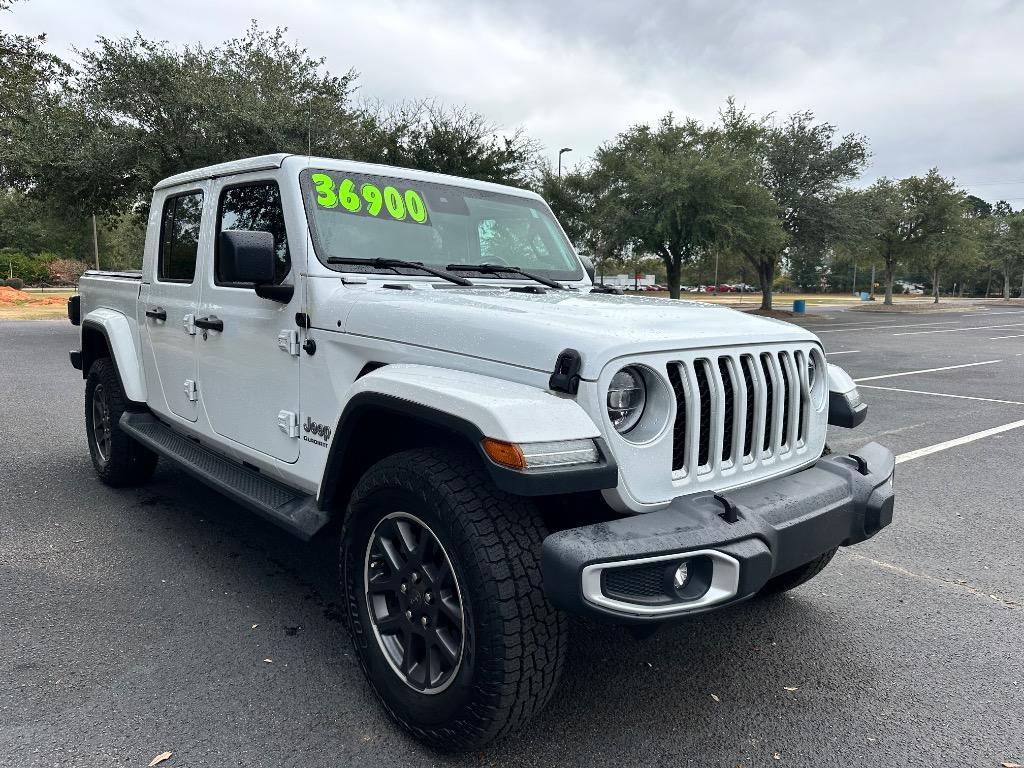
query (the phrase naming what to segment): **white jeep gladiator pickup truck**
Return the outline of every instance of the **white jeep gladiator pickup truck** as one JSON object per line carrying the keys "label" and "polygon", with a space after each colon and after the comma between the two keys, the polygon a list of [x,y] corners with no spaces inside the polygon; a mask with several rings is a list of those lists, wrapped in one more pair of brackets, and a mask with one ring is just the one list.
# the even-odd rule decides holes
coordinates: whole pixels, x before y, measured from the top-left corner
{"label": "white jeep gladiator pickup truck", "polygon": [[892,520],[894,456],[873,442],[851,455],[827,455],[826,425],[857,426],[867,412],[850,377],[827,362],[818,338],[796,325],[694,302],[632,297],[594,285],[592,265],[576,253],[544,201],[532,192],[447,176],[345,161],[282,154],[240,160],[172,176],[155,187],[141,273],[87,272],[67,309],[82,338],[70,361],[85,377],[85,424],[95,472],[109,485],[145,482],[161,457],[290,532],[308,540],[333,522],[340,531],[340,574],[350,634],[366,676],[391,718],[419,739],[446,751],[476,748],[524,723],[551,699],[567,649],[566,613],[645,628],[799,585],[819,572],[838,550],[872,537]]}

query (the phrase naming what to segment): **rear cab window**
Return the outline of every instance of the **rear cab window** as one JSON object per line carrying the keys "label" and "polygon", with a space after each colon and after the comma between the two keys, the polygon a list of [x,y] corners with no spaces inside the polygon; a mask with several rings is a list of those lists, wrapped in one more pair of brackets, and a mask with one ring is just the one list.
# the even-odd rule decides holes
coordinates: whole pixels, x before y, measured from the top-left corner
{"label": "rear cab window", "polygon": [[204,197],[202,191],[192,191],[170,196],[165,200],[162,212],[157,277],[160,282],[192,283],[195,277]]}

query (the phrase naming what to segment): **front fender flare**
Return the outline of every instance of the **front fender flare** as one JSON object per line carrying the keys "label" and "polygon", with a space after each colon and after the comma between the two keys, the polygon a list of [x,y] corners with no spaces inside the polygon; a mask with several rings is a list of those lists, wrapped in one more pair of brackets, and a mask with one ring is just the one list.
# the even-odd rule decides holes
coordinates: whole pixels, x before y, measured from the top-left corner
{"label": "front fender flare", "polygon": [[414,364],[393,364],[376,369],[356,380],[350,388],[346,403],[366,392],[388,396],[463,418],[477,427],[483,436],[514,443],[524,443],[599,437],[600,433],[594,422],[576,401],[535,387],[468,372]]}
{"label": "front fender flare", "polygon": [[[539,388],[466,372],[412,364],[394,364],[379,368],[357,379],[347,393],[345,406],[332,439],[318,503],[323,509],[333,503],[342,471],[349,457],[360,451],[352,436],[362,416],[368,412],[379,411],[406,416],[412,421],[428,423],[463,439],[476,450],[496,485],[507,492],[531,496],[598,490],[616,486],[618,478],[617,467],[592,420],[575,400],[558,396]],[[512,443],[523,443],[578,439],[595,439],[602,455],[600,463],[574,467],[519,471],[497,465],[484,455],[480,442],[484,436]]]}
{"label": "front fender flare", "polygon": [[[147,393],[141,365],[136,348],[133,324],[124,314],[113,310],[103,308],[90,311],[82,320],[83,338],[88,330],[98,332],[104,336],[110,355],[114,362],[125,396],[131,401],[144,404],[147,400]],[[88,375],[88,370],[96,355],[91,355],[83,359],[83,375]],[[86,352],[83,345],[83,355]]]}

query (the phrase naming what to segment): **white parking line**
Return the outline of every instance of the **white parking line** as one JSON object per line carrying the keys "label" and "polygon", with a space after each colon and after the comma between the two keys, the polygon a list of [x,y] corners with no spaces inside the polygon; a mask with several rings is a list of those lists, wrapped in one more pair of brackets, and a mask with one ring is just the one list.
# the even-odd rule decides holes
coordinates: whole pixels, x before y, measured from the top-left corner
{"label": "white parking line", "polygon": [[994,337],[990,337],[990,340],[996,340],[1016,338],[1020,338],[1024,337],[1024,334],[1016,334],[1018,335],[1013,335]]}
{"label": "white parking line", "polygon": [[843,332],[848,331],[850,332],[876,330],[881,329],[886,330],[890,330],[894,328],[909,327],[921,327],[945,324],[955,324],[960,321],[952,320],[950,321],[938,321],[926,323],[898,324],[873,325],[866,327],[844,328],[828,328],[821,330],[812,329],[818,334],[836,332]]}
{"label": "white parking line", "polygon": [[867,381],[918,374],[927,373],[986,365],[1002,362],[1002,360],[994,360],[934,368],[880,375],[853,379],[857,383]]}
{"label": "white parking line", "polygon": [[839,355],[856,353],[860,350],[848,350],[844,351],[837,351],[827,352],[826,355],[828,357]]}
{"label": "white parking line", "polygon": [[1019,428],[1024,426],[1024,420],[1014,422],[975,433],[898,455],[894,461],[899,464],[929,455],[1000,433]]}
{"label": "white parking line", "polygon": [[920,395],[926,395],[969,400],[989,402],[1000,404],[1024,405],[1024,401],[1013,401],[989,398],[942,393],[888,387],[873,385],[864,385],[860,388],[915,394]]}
{"label": "white parking line", "polygon": [[1018,327],[1024,325],[1024,323],[1014,323],[1010,324],[1006,324],[986,326],[975,326],[953,329],[930,330],[924,331],[903,332],[892,334],[895,336],[929,334],[938,333],[959,332],[975,330],[1000,329]]}
{"label": "white parking line", "polygon": [[[1012,315],[1010,314],[1024,314],[1024,310],[1018,310],[1014,311],[1003,311],[993,312],[989,311],[984,313],[985,316]],[[978,317],[979,315],[976,314],[972,315],[961,315],[965,317],[971,316]]]}
{"label": "white parking line", "polygon": [[[808,319],[807,323],[816,323],[823,328],[829,328],[845,326],[872,325],[876,325],[881,321],[878,319],[855,321],[829,322],[816,319]],[[955,321],[947,321],[950,322],[957,322]]]}

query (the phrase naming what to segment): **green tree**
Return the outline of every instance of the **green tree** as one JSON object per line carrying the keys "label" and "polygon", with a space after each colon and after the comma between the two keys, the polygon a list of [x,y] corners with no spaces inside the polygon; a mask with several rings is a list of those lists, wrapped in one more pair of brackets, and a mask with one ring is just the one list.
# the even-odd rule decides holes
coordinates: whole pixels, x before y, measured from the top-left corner
{"label": "green tree", "polygon": [[353,103],[356,73],[332,74],[300,45],[286,41],[284,29],[262,30],[254,23],[239,37],[212,48],[197,44],[175,47],[137,35],[121,39],[100,37],[92,48],[77,52],[81,64],[75,68],[42,51],[43,39],[2,35],[0,85],[0,188],[17,190],[34,199],[50,201],[63,216],[119,216],[129,211],[144,217],[153,185],[163,178],[198,167],[254,155],[283,152],[315,154],[394,164],[499,182],[525,184],[536,169],[537,147],[520,129],[503,136],[481,116],[464,108],[447,108],[432,101],[411,102],[391,109]]}
{"label": "green tree", "polygon": [[882,177],[862,193],[858,201],[862,204],[860,235],[874,242],[879,258],[884,266],[885,304],[891,305],[896,270],[901,265],[925,265],[934,278],[946,266],[955,251],[953,242],[958,242],[959,234],[954,235],[955,228],[961,226],[969,210],[963,194],[952,180],[946,179],[933,167],[925,176],[913,176],[897,181]]}
{"label": "green tree", "polygon": [[595,222],[614,251],[621,252],[631,248],[641,254],[657,255],[664,263],[671,297],[678,298],[681,268],[715,245],[727,245],[747,253],[753,250],[764,232],[774,225],[765,211],[773,206],[769,195],[755,182],[752,156],[727,142],[723,130],[705,127],[691,119],[678,123],[670,112],[653,128],[647,125],[635,126],[599,148],[595,156],[594,178],[596,187]]}
{"label": "green tree", "polygon": [[928,272],[932,286],[933,303],[939,303],[942,276],[945,271],[955,271],[962,265],[970,262],[978,247],[979,228],[971,216],[971,210],[963,196],[952,189],[938,202],[943,208],[935,213],[939,218],[934,222],[932,235],[921,242],[917,256],[917,263]]}
{"label": "green tree", "polygon": [[[785,238],[775,242],[773,248],[761,247],[751,257],[761,279],[763,309],[771,309],[774,276],[781,257],[791,250],[797,261],[809,261],[814,272],[820,268],[824,251],[843,234],[842,221],[835,203],[844,190],[843,185],[859,175],[869,156],[866,139],[856,133],[837,137],[837,129],[830,123],[819,123],[811,111],[796,112],[780,123],[754,119],[730,100],[721,115],[724,128],[737,145],[748,147],[758,161],[758,180],[769,191],[777,206]],[[808,271],[801,266],[800,274]]]}
{"label": "green tree", "polygon": [[519,128],[506,135],[481,115],[466,108],[445,106],[431,99],[405,103],[391,108],[377,106],[365,109],[359,116],[361,134],[350,144],[349,156],[356,159],[449,174],[457,176],[518,186],[527,186],[533,181],[539,165],[539,145]]}
{"label": "green tree", "polygon": [[624,268],[622,245],[602,224],[597,209],[600,198],[599,184],[594,174],[587,170],[565,171],[560,178],[550,167],[541,167],[534,188],[548,203],[575,247],[593,261],[599,282],[603,285],[603,276],[613,270]]}
{"label": "green tree", "polygon": [[84,259],[91,253],[91,235],[90,224],[84,217],[70,216],[44,202],[31,199],[20,193],[10,191],[0,191],[0,248],[8,248],[27,254],[50,252],[65,258]]}
{"label": "green tree", "polygon": [[800,248],[792,245],[788,250],[789,273],[795,285],[802,291],[818,291],[821,287],[822,280],[827,274],[827,254],[822,248]]}
{"label": "green tree", "polygon": [[[0,29],[0,185],[10,187],[8,180],[18,163],[24,136],[31,131],[38,118],[39,107],[51,99],[53,93],[66,87],[71,70],[67,64],[44,50],[45,35],[27,35],[9,34]],[[0,12],[8,11],[11,2],[2,2]]]}
{"label": "green tree", "polygon": [[[1024,261],[1024,212],[1014,212],[1011,206],[1005,201],[1000,200],[993,206],[991,215],[985,221],[986,227],[985,236],[985,252],[991,266],[1003,275],[1002,295],[1004,300],[1010,300],[1011,280],[1017,269]],[[1024,296],[1024,279],[1022,279],[1022,296]]]}

